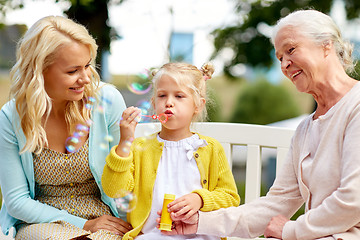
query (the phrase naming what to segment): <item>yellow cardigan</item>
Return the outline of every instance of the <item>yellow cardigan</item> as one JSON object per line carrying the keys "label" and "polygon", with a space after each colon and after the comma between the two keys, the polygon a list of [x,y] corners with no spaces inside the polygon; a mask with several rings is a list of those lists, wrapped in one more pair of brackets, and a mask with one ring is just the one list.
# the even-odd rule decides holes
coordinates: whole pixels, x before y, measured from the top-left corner
{"label": "yellow cardigan", "polygon": [[[107,157],[102,177],[102,185],[105,193],[110,197],[116,197],[120,190],[134,191],[133,192],[137,198],[136,208],[127,214],[127,219],[134,229],[125,234],[122,239],[125,240],[132,240],[140,233],[143,226],[150,213],[152,202],[153,189],[157,173],[157,168],[161,157],[164,144],[158,141],[155,134],[149,139],[142,137],[135,139],[132,145],[130,155],[125,158],[119,157],[115,152],[116,146],[112,148],[110,153]],[[201,178],[202,189],[198,189],[192,192],[198,193],[201,197],[203,201],[203,206],[200,210],[205,212],[239,205],[240,201],[235,182],[222,146],[216,139],[198,134],[200,138],[206,140],[208,145],[200,148],[193,154],[198,166]]]}

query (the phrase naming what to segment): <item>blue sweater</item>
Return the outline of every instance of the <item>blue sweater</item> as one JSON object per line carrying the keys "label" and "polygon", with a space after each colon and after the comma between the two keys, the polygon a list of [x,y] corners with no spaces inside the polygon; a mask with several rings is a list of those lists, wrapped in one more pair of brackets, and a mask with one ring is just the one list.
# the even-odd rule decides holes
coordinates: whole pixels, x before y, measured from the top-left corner
{"label": "blue sweater", "polygon": [[[4,234],[8,235],[10,229],[20,222],[37,223],[55,222],[60,220],[68,222],[82,229],[87,220],[73,215],[64,210],[61,210],[34,200],[35,192],[35,185],[32,153],[28,151],[20,155],[19,151],[24,147],[26,139],[24,134],[20,126],[20,120],[16,110],[15,101],[11,100],[2,107],[0,114],[0,184],[4,202],[0,212],[0,224]],[[119,142],[120,134],[120,130],[118,123],[126,106],[123,98],[119,91],[110,85],[104,85],[101,89],[99,99],[103,99],[100,103],[103,107],[103,111],[98,111],[95,104],[92,114],[92,119],[93,123],[90,128],[89,137],[89,165],[95,180],[101,192],[102,201],[110,207],[114,215],[118,216],[113,200],[104,194],[100,181],[105,163],[105,158],[109,153],[111,148]],[[114,140],[108,143],[107,149],[98,148],[106,134],[113,136]],[[13,232],[15,237],[16,231]]]}

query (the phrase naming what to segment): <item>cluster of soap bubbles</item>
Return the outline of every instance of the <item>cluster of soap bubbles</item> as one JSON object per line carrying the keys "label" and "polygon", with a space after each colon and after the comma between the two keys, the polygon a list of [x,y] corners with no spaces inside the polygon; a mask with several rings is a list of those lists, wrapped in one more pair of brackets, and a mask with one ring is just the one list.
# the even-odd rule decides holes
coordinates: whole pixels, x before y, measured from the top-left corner
{"label": "cluster of soap bubbles", "polygon": [[89,132],[89,127],[91,124],[92,123],[90,119],[85,125],[81,124],[77,124],[74,132],[73,135],[67,138],[65,143],[65,147],[67,151],[67,152],[72,153],[76,151],[80,148],[80,139],[83,137],[87,136]]}
{"label": "cluster of soap bubbles", "polygon": [[[67,138],[65,143],[65,147],[68,153],[72,153],[78,151],[81,146],[80,143],[81,138],[84,137],[88,136],[90,128],[91,124],[92,126],[92,122],[93,121],[89,120],[84,124],[77,124],[74,132],[71,136]],[[90,110],[94,110],[103,113],[105,104],[110,105],[113,103],[110,100],[104,97],[101,98],[99,104],[94,104],[97,102],[96,98],[92,97],[88,97],[85,102],[85,108],[89,109]],[[108,150],[109,148],[109,142],[111,142],[114,140],[113,136],[109,135],[104,135],[100,144],[99,145],[100,149],[104,150]]]}

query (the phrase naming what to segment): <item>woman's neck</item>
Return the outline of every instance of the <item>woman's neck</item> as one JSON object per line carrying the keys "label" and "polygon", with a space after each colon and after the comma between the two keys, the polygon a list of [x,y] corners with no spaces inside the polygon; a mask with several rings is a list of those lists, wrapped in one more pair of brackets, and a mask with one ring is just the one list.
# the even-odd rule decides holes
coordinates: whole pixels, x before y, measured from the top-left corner
{"label": "woman's neck", "polygon": [[314,98],[317,103],[317,107],[316,111],[314,115],[314,119],[318,118],[319,116],[323,115],[331,108],[351,90],[358,81],[355,80],[346,75],[339,79],[339,78],[332,81],[330,80],[328,81],[319,88],[322,90],[310,92]]}

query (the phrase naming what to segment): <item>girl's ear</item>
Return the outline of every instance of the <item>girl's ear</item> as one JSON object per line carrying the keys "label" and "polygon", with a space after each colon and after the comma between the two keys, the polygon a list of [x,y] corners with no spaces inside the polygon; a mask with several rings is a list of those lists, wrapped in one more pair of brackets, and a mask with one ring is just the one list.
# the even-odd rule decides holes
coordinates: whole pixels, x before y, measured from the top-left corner
{"label": "girl's ear", "polygon": [[206,99],[204,98],[200,98],[200,105],[196,107],[195,111],[195,115],[196,114],[202,111],[205,106],[206,103]]}
{"label": "girl's ear", "polygon": [[151,97],[151,101],[150,99],[151,103],[151,105],[155,111],[155,101],[154,97]]}

